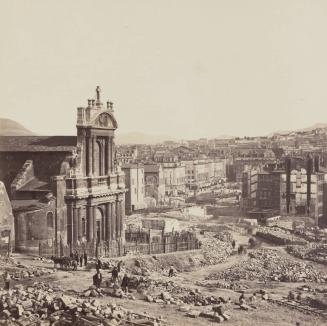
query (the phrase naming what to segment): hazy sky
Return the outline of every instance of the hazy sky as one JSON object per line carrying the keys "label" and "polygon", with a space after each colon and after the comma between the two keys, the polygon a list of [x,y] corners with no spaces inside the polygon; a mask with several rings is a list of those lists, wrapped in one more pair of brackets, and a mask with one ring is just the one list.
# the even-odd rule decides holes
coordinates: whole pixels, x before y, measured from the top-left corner
{"label": "hazy sky", "polygon": [[61,1],[31,0],[27,1],[1,0],[0,39],[1,43],[0,58],[0,116],[16,120],[36,133],[66,135],[75,134],[76,107],[86,104],[86,100],[93,95],[95,86],[99,84],[102,88],[102,95],[114,102],[120,132],[138,131],[150,134],[162,134],[182,138],[212,137],[225,134],[245,136],[266,134],[278,130],[302,128],[318,122],[327,122],[327,0],[321,0],[153,0],[115,0]]}

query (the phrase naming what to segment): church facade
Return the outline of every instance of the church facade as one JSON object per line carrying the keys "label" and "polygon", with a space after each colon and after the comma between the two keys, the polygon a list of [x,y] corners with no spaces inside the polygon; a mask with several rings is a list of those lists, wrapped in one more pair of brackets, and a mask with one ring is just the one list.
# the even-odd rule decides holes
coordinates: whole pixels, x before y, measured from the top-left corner
{"label": "church facade", "polygon": [[41,244],[61,243],[69,246],[73,250],[84,244],[90,246],[105,244],[109,247],[123,244],[124,240],[125,194],[125,187],[124,174],[116,161],[116,152],[114,139],[116,130],[118,126],[114,114],[112,102],[101,103],[101,90],[97,86],[95,99],[89,99],[86,106],[77,108],[77,137],[65,136],[46,137],[32,136],[6,136],[0,137],[0,179],[5,183],[13,208],[15,227],[15,246],[17,251],[36,251]]}

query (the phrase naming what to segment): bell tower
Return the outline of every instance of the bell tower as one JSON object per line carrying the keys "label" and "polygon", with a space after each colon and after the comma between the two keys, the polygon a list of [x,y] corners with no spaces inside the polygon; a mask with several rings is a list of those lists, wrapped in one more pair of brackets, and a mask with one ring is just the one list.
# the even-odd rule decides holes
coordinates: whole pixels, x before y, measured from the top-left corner
{"label": "bell tower", "polygon": [[[71,248],[79,249],[81,245],[88,245],[90,250],[95,254],[95,248],[107,247],[120,248],[124,240],[125,194],[125,187],[124,174],[116,163],[115,158],[115,149],[114,134],[118,126],[114,115],[113,102],[107,101],[105,106],[101,100],[101,88],[97,86],[95,92],[95,98],[89,99],[86,107],[77,107],[77,156],[75,162],[75,171],[66,181],[66,193],[65,198],[67,205],[67,241]],[[115,253],[120,254],[120,251]]]}
{"label": "bell tower", "polygon": [[80,160],[78,170],[80,175],[89,177],[96,176],[104,176],[108,175],[116,170],[115,161],[115,152],[114,133],[118,126],[113,113],[113,103],[108,101],[105,107],[101,101],[101,90],[99,86],[96,86],[95,99],[89,99],[87,107],[79,107],[77,113],[77,145],[80,152]]}

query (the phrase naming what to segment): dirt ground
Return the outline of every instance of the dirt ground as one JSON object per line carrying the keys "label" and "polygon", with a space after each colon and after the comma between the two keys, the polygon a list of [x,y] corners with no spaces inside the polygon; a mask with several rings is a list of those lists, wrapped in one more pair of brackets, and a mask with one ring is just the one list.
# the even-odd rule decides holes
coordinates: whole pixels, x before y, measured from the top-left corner
{"label": "dirt ground", "polygon": [[[207,281],[206,287],[196,284],[202,281],[210,274],[214,272],[222,271],[243,260],[249,259],[248,256],[231,255],[225,262],[216,265],[198,266],[187,266],[187,261],[198,256],[198,251],[160,255],[155,258],[169,266],[172,261],[177,262],[186,267],[171,278],[159,271],[151,273],[151,278],[159,280],[172,280],[176,285],[192,289],[196,288],[204,295],[229,298],[235,303],[241,294],[232,290],[216,288],[215,281]],[[222,324],[240,326],[267,326],[271,325],[288,326],[295,325],[298,321],[301,326],[305,325],[310,326],[327,325],[327,320],[310,315],[265,301],[259,300],[256,309],[245,311],[240,310],[239,306],[231,304],[228,309],[232,318]],[[106,297],[97,299],[104,302],[113,302],[139,313],[147,313],[154,316],[163,316],[167,321],[168,325],[186,325],[190,326],[213,325],[217,323],[203,317],[193,318],[186,317],[184,313],[178,310],[178,306],[146,302],[136,291],[131,290],[135,296],[135,300]],[[37,280],[60,285],[65,293],[78,295],[92,285],[92,279],[95,269],[87,269],[83,267],[76,271],[65,271],[59,270],[49,276],[41,276]],[[243,281],[248,288],[245,292],[246,297],[257,290],[266,289],[271,297],[283,297],[291,290],[305,283],[295,283],[275,282],[265,283],[253,281]],[[14,254],[15,259],[25,265],[53,269],[53,264],[40,261],[26,255]],[[233,232],[233,237],[238,245],[248,243],[249,236]],[[214,219],[209,223],[225,223],[225,218],[217,211]],[[136,258],[130,257],[123,257],[126,266],[134,264]],[[103,270],[103,283],[111,278],[111,273],[107,270]],[[280,254],[296,261],[296,259],[287,254],[283,247],[272,247],[280,249]],[[318,269],[325,270],[325,266],[309,262]],[[191,307],[197,310],[209,310],[213,308],[209,307]],[[22,281],[31,285],[36,279]],[[272,248],[269,244],[261,243],[261,247]],[[146,260],[154,259],[148,256],[141,256]],[[320,284],[309,284],[314,287]]]}
{"label": "dirt ground", "polygon": [[[232,304],[229,308],[232,319],[223,323],[227,325],[244,326],[278,325],[282,326],[295,325],[296,322],[300,322],[300,325],[327,325],[327,321],[313,316],[307,315],[298,311],[279,306],[269,302],[261,301],[257,304],[257,309],[249,311],[241,311],[238,306]],[[134,292],[136,300],[123,299],[107,297],[98,299],[104,302],[113,301],[120,305],[139,313],[146,312],[154,316],[162,316],[167,319],[168,325],[213,325],[217,323],[201,317],[195,319],[186,317],[185,313],[178,311],[178,306],[154,303],[150,303],[138,298],[138,294]],[[191,271],[178,273],[173,279],[175,283],[181,286],[189,288],[198,288],[202,294],[218,296],[229,297],[234,301],[237,301],[240,294],[232,290],[220,289],[213,287],[200,287],[196,285],[196,281],[203,281],[208,274],[223,270],[229,267],[243,259],[247,259],[247,256],[230,256],[226,262],[216,265],[208,266],[191,270]],[[86,270],[83,268],[77,271],[63,271],[59,270],[50,276],[40,277],[38,280],[60,285],[66,293],[75,294],[77,295],[87,289],[92,283],[92,277],[94,270]],[[246,282],[250,289],[246,291],[246,295],[264,287],[270,294],[279,296],[287,294],[289,290],[298,286],[303,285],[298,283],[285,283],[267,284],[263,285],[258,282]],[[15,258],[25,265],[30,265],[37,266],[41,268],[53,268],[52,264],[34,260],[29,257],[15,254]],[[152,273],[151,278],[161,280],[172,280],[161,273]],[[111,277],[110,271],[104,270],[102,271],[104,282]],[[237,238],[240,243],[245,243],[248,239],[242,235]],[[197,310],[209,310],[212,308],[198,307],[193,307]],[[24,282],[32,284],[35,280],[28,280]],[[126,257],[126,264],[130,258]]]}

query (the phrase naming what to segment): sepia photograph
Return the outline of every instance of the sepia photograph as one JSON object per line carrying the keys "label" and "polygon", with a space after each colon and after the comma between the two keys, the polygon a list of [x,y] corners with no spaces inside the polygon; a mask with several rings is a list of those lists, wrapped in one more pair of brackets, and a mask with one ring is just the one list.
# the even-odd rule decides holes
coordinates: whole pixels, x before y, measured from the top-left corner
{"label": "sepia photograph", "polygon": [[13,0],[0,0],[0,41],[0,326],[213,326],[221,323],[228,326],[327,326],[327,0]]}

